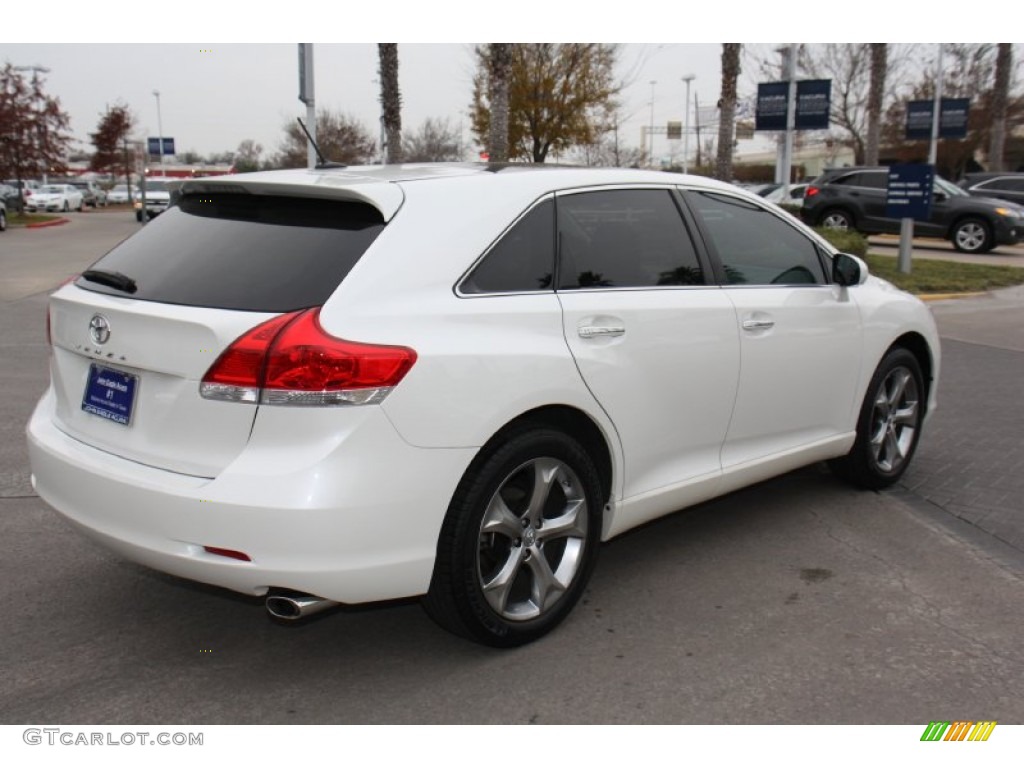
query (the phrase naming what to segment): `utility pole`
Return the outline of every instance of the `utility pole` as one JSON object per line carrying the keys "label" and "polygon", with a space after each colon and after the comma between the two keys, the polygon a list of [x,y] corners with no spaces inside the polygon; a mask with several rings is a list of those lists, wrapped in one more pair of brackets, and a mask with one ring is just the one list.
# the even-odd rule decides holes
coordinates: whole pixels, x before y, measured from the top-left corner
{"label": "utility pole", "polygon": [[[689,116],[690,90],[691,82],[697,77],[693,74],[686,74],[682,78],[686,85],[686,96],[684,104],[684,127],[683,174],[688,173],[689,131],[690,133]],[[698,153],[699,151],[699,138],[698,140]]]}
{"label": "utility pole", "polygon": [[784,79],[788,84],[786,129],[784,143],[782,163],[783,178],[781,180],[783,190],[782,195],[783,200],[788,200],[791,175],[794,131],[795,127],[796,88],[795,74],[796,70],[796,44],[789,44],[785,50],[784,57]]}
{"label": "utility pole", "polygon": [[943,43],[938,43],[938,55],[935,90],[933,108],[931,139],[929,153],[929,164],[935,167],[937,160],[937,148],[940,126],[941,97],[943,86],[943,69],[942,65],[943,53]]}
{"label": "utility pole", "polygon": [[310,170],[314,169],[317,163],[317,155],[314,145],[316,137],[315,90],[314,76],[313,43],[299,43],[298,47],[299,63],[299,99],[307,106],[306,127],[309,134],[309,139],[307,145],[307,166]]}
{"label": "utility pole", "polygon": [[157,89],[152,92],[156,99],[158,118],[158,132],[159,136],[158,141],[159,153],[161,172],[162,177],[164,174],[164,140],[162,128],[162,123],[160,99],[160,93]]}
{"label": "utility pole", "polygon": [[648,148],[649,152],[648,165],[653,168],[654,166],[653,140],[654,134],[654,116],[655,94],[655,86],[658,81],[650,80],[651,90],[650,115],[650,128],[648,136],[649,147]]}

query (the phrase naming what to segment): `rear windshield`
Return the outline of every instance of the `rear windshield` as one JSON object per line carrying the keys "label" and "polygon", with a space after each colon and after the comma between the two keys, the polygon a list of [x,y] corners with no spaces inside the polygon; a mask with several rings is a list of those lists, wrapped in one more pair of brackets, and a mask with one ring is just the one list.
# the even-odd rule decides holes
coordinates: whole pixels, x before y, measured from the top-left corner
{"label": "rear windshield", "polygon": [[374,207],[361,203],[243,194],[188,195],[96,262],[90,269],[122,274],[134,282],[135,291],[125,291],[80,277],[75,285],[90,291],[163,303],[263,312],[284,312],[323,304],[385,226],[381,214]]}

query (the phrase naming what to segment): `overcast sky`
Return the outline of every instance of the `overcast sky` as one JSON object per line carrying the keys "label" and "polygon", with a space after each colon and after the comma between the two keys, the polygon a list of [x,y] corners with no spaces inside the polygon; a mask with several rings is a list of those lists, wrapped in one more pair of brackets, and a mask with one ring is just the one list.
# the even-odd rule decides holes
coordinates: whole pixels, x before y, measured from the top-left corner
{"label": "overcast sky", "polygon": [[[175,138],[177,151],[195,150],[201,154],[234,150],[243,139],[254,139],[271,155],[280,147],[284,124],[306,114],[298,98],[297,39],[315,40],[316,106],[356,115],[376,137],[379,114],[376,43],[354,41],[387,37],[398,41],[404,131],[414,130],[428,117],[447,118],[472,143],[468,115],[474,66],[472,44],[431,41],[502,38],[476,19],[484,5],[455,2],[373,4],[373,8],[351,9],[347,3],[309,5],[316,22],[303,18],[296,3],[288,19],[279,18],[289,6],[256,3],[198,2],[187,0],[151,6],[108,0],[87,10],[81,3],[49,3],[45,15],[23,3],[7,4],[0,36],[0,62],[47,67],[46,87],[69,114],[77,148],[92,151],[88,138],[108,104],[126,103],[137,117],[140,137],[158,135],[157,101],[152,91],[159,90],[163,135]],[[702,39],[767,37],[772,31],[799,39],[801,32],[774,20],[757,20],[736,3],[684,19],[670,17],[665,6],[631,1],[628,18],[613,18],[611,5],[602,17],[597,3],[520,1],[502,6],[509,17],[499,27],[506,40],[601,40],[642,39],[655,33],[660,38]],[[691,88],[703,105],[713,106],[719,97],[720,42],[624,43],[618,75],[628,83],[620,98],[626,122],[622,138],[628,146],[640,146],[642,126],[650,124],[653,79],[654,125],[684,118],[685,75],[695,75]],[[752,93],[758,76],[745,71],[740,93]],[[382,18],[381,8],[407,8],[399,20]],[[656,138],[655,155],[667,154],[671,148],[664,136]],[[858,5],[862,13],[874,3]]]}

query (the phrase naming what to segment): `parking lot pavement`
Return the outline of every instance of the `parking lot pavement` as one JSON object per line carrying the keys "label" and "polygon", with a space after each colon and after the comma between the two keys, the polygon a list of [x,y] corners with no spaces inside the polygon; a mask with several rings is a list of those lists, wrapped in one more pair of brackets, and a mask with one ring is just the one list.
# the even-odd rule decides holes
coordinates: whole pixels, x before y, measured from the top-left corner
{"label": "parking lot pavement", "polygon": [[[1024,267],[1024,243],[1011,246],[999,246],[989,253],[983,254],[967,254],[956,251],[949,241],[930,238],[918,238],[913,240],[912,251],[912,259],[917,258],[991,265]],[[878,254],[898,256],[899,235],[877,235],[868,238],[872,250]]]}
{"label": "parking lot pavement", "polygon": [[904,488],[951,515],[964,521],[1024,553],[1024,409],[1020,405],[1020,392],[1024,376],[1024,287],[1015,287],[980,297],[931,304],[943,340],[943,368],[940,379],[939,408],[925,429],[919,451],[902,484]]}

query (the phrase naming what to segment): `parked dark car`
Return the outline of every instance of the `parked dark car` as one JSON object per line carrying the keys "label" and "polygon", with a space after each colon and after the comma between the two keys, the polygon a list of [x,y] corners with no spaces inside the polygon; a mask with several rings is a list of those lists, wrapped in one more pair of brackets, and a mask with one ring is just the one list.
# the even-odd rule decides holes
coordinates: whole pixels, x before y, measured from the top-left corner
{"label": "parked dark car", "polygon": [[1024,172],[980,172],[968,174],[958,185],[972,196],[1004,199],[1024,206]]}
{"label": "parked dark car", "polygon": [[[929,221],[915,221],[915,236],[949,239],[957,250],[969,253],[984,253],[999,245],[1015,245],[1024,235],[1024,208],[1004,200],[974,197],[952,183],[936,176],[933,187],[933,197]],[[827,170],[810,184],[806,192],[801,213],[803,220],[810,225],[857,230],[865,234],[900,233],[900,219],[886,217],[886,201],[889,169],[883,167],[850,167]]]}

